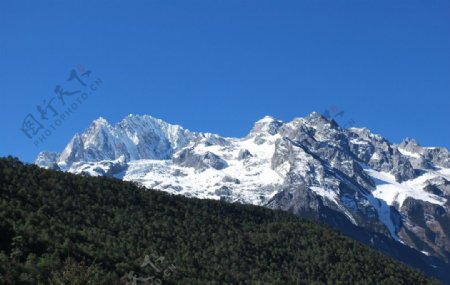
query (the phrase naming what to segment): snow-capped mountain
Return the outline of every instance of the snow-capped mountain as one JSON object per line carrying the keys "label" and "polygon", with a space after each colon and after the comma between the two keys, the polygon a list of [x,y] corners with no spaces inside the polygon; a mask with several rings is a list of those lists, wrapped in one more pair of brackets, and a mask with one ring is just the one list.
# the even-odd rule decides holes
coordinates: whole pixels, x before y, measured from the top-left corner
{"label": "snow-capped mountain", "polygon": [[373,236],[386,237],[395,244],[406,246],[429,256],[448,262],[450,250],[450,152],[445,148],[423,147],[410,138],[396,145],[364,128],[342,129],[335,121],[325,118],[316,112],[304,118],[298,118],[286,123],[267,116],[257,122],[245,138],[228,138],[213,134],[192,132],[177,125],[172,125],[150,116],[130,115],[115,125],[111,125],[103,118],[97,119],[83,134],[76,134],[62,153],[44,152],[39,154],[36,164],[42,167],[92,175],[105,175],[136,182],[147,187],[191,197],[205,198],[252,204],[290,211],[301,216],[326,222],[359,239],[365,240],[357,234],[348,233],[349,227],[371,233],[370,242],[375,243]]}

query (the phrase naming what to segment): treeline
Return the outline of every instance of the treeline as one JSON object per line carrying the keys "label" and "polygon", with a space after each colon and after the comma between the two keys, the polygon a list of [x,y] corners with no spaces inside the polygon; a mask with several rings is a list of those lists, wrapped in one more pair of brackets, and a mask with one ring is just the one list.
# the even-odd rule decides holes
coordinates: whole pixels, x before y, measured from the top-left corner
{"label": "treeline", "polygon": [[130,183],[103,177],[88,177],[41,169],[33,165],[25,165],[16,159],[10,157],[0,159],[0,284],[215,284],[439,284],[424,275],[373,250],[349,239],[322,225],[302,220],[288,213],[248,205],[232,204],[216,201],[191,199],[142,188]]}

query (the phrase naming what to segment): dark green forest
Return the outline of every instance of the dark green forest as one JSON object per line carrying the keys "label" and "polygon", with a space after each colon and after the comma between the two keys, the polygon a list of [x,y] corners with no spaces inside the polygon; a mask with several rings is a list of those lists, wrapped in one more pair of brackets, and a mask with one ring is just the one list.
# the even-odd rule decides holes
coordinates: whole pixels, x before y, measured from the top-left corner
{"label": "dark green forest", "polygon": [[104,177],[89,177],[41,169],[33,165],[25,165],[13,157],[0,158],[0,284],[231,284],[439,284],[420,273],[340,234],[323,225],[303,220],[286,212],[270,210],[261,207],[208,200],[192,199],[143,188],[131,183]]}

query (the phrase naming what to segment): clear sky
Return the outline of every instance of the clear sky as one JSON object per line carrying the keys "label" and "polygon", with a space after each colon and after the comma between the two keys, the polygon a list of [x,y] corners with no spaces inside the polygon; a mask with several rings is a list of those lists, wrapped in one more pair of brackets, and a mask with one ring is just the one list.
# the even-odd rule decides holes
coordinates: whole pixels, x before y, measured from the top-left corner
{"label": "clear sky", "polygon": [[[129,114],[148,114],[196,131],[207,131],[229,136],[244,136],[255,121],[268,114],[285,121],[317,111],[322,113],[328,108],[335,114],[344,111],[344,116],[339,118],[343,124],[351,120],[359,127],[367,127],[396,143],[407,137],[414,137],[423,145],[450,146],[450,0],[358,0],[256,1],[214,0],[193,1],[45,0],[0,0],[0,93],[2,101],[0,155],[13,155],[30,163],[41,150],[61,151],[73,135],[86,129],[91,121],[101,116],[114,124]],[[45,131],[35,127],[50,123],[55,113],[61,115],[78,98],[81,103],[36,147],[34,134]],[[48,106],[42,113],[48,120],[42,118],[36,106]],[[79,98],[83,92],[90,92],[89,98]],[[23,129],[25,120],[27,133],[33,138],[28,138]],[[36,121],[30,121],[29,113]]]}

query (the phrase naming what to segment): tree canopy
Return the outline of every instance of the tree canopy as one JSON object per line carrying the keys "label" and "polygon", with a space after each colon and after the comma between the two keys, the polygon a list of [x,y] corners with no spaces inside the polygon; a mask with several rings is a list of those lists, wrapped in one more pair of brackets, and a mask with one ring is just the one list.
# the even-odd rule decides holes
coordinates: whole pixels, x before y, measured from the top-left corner
{"label": "tree canopy", "polygon": [[33,165],[25,165],[13,157],[0,158],[0,284],[227,284],[439,284],[424,275],[334,231],[326,226],[303,220],[289,213],[250,205],[230,204],[219,201],[193,199],[144,188],[131,183],[104,177],[91,177],[41,169]]}

